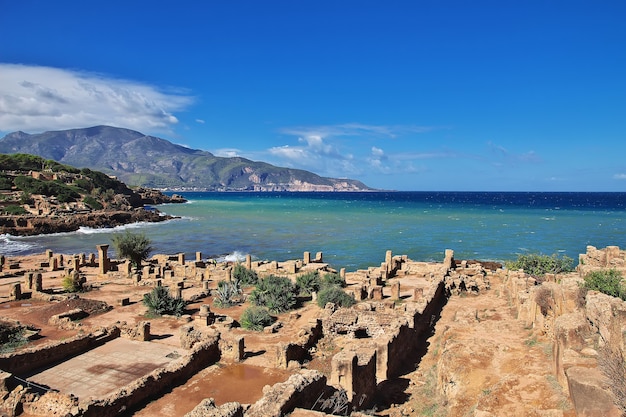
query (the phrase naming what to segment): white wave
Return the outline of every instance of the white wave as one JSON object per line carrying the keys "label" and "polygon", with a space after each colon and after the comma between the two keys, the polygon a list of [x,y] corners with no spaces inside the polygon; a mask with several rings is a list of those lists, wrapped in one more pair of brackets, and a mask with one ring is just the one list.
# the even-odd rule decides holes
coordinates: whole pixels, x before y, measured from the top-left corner
{"label": "white wave", "polygon": [[0,236],[0,254],[9,255],[16,255],[24,253],[31,252],[40,247],[35,243],[33,243],[23,240],[25,238],[16,237],[6,234]]}
{"label": "white wave", "polygon": [[235,252],[223,256],[216,259],[217,262],[241,262],[245,261],[247,255],[239,251],[235,251]]}

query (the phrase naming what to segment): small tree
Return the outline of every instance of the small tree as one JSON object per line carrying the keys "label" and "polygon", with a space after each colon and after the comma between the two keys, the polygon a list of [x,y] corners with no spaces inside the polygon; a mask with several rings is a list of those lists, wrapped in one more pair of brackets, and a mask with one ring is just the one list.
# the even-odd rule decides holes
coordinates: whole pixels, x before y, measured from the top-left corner
{"label": "small tree", "polygon": [[146,260],[153,249],[151,245],[152,242],[142,233],[132,233],[127,230],[124,235],[115,234],[112,238],[113,245],[118,256],[122,258],[129,259],[135,268],[140,268],[142,261]]}

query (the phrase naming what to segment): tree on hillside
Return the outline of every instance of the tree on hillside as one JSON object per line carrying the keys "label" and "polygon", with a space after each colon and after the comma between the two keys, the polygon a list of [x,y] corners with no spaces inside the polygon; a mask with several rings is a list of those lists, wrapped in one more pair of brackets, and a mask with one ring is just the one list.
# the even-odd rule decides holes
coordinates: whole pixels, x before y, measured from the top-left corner
{"label": "tree on hillside", "polygon": [[152,242],[142,233],[132,233],[127,230],[124,235],[117,234],[113,235],[112,242],[118,257],[122,258],[129,259],[135,268],[140,268],[142,261],[146,260],[153,249],[151,245]]}

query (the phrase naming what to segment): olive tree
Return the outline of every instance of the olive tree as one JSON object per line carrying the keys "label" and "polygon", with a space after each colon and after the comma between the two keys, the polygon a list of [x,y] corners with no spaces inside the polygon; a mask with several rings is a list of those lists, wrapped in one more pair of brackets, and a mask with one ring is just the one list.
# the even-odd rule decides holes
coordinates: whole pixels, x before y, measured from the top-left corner
{"label": "olive tree", "polygon": [[113,245],[118,257],[128,259],[129,259],[135,268],[140,268],[143,261],[147,259],[150,253],[153,249],[151,245],[151,240],[146,237],[143,233],[132,233],[128,230],[123,234],[117,234],[113,235],[112,240]]}

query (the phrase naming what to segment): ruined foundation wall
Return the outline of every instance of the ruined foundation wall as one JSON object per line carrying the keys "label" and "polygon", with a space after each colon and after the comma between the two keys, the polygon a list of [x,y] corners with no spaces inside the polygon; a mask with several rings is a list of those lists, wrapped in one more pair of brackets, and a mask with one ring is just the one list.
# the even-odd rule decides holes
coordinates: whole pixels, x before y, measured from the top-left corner
{"label": "ruined foundation wall", "polygon": [[84,335],[78,335],[69,339],[56,342],[52,344],[34,347],[15,353],[0,355],[0,369],[18,375],[23,375],[36,369],[48,366],[54,363],[85,352],[116,338],[121,334],[119,328],[113,328],[103,332],[97,332]]}
{"label": "ruined foundation wall", "polygon": [[287,381],[276,384],[266,390],[264,396],[255,403],[246,411],[245,416],[250,417],[281,417],[293,411],[296,407],[307,408],[312,408],[326,388],[326,377],[318,371],[312,370],[303,370],[298,373],[291,376]]}
{"label": "ruined foundation wall", "polygon": [[280,342],[276,347],[276,365],[281,368],[287,368],[290,361],[296,361],[301,362],[306,359],[310,348],[316,344],[323,334],[322,327],[322,321],[318,319],[310,322],[307,326],[303,326],[298,334],[299,336],[297,342],[292,342],[285,344]]}
{"label": "ruined foundation wall", "polygon": [[128,410],[149,399],[157,396],[164,391],[183,382],[209,365],[218,361],[220,357],[219,342],[219,336],[215,336],[196,345],[191,353],[182,358],[154,371],[148,375],[121,388],[104,398],[80,404],[77,416],[90,417],[106,417],[119,415],[120,410]]}

